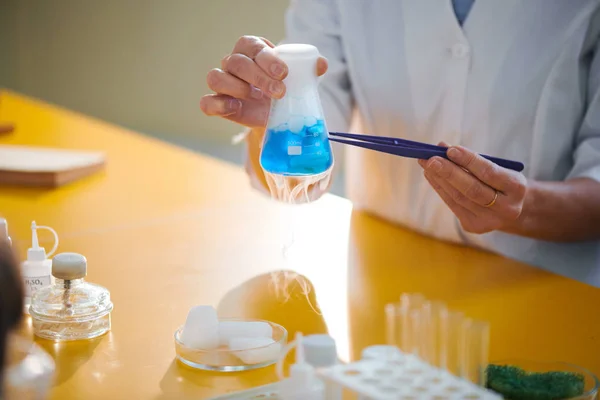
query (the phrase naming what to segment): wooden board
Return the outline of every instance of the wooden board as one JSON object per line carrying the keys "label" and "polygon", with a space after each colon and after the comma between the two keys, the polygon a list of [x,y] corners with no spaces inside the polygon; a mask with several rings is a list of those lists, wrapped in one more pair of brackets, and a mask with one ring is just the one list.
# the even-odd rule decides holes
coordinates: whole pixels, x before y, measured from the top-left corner
{"label": "wooden board", "polygon": [[13,185],[43,187],[58,187],[90,175],[103,169],[105,164],[105,158],[104,153],[80,151],[52,148],[8,145],[0,145],[0,185]]}
{"label": "wooden board", "polygon": [[14,125],[9,123],[4,123],[0,122],[0,134],[10,133],[10,132],[14,131]]}

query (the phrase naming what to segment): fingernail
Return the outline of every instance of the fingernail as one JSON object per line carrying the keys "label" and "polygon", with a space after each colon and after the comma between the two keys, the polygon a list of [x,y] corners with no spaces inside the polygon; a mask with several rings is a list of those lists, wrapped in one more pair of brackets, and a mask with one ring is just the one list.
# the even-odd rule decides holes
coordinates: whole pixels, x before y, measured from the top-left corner
{"label": "fingernail", "polygon": [[285,69],[283,66],[277,63],[273,63],[275,64],[272,64],[270,70],[271,68],[272,75],[276,78],[280,78],[284,75]]}
{"label": "fingernail", "polygon": [[283,88],[283,83],[276,81],[272,81],[269,87],[269,89],[270,93],[277,96],[282,94],[283,92],[284,86]]}
{"label": "fingernail", "polygon": [[241,103],[239,100],[235,99],[231,99],[226,102],[226,112],[230,113],[235,112],[241,107]]}
{"label": "fingernail", "polygon": [[451,158],[458,161],[459,160],[460,160],[462,153],[459,149],[453,147],[449,149],[447,155]]}
{"label": "fingernail", "polygon": [[259,89],[253,86],[251,86],[251,89],[250,96],[255,99],[261,99],[263,96],[263,92]]}
{"label": "fingernail", "polygon": [[442,166],[441,162],[435,159],[429,162],[429,164],[428,169],[434,172],[438,172],[441,170]]}

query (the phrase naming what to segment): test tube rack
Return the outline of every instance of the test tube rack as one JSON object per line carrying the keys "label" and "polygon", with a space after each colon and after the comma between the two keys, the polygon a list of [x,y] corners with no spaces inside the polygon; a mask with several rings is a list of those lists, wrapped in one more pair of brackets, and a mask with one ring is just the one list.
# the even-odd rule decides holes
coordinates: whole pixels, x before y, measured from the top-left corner
{"label": "test tube rack", "polygon": [[[445,303],[430,300],[418,293],[403,293],[398,302],[387,304],[385,309],[387,345],[370,346],[364,350],[359,361],[347,364],[340,364],[316,370],[324,385],[323,400],[337,400],[346,399],[369,400],[412,399],[418,400],[433,399],[461,400],[472,399],[488,400],[503,399],[499,395],[485,388],[485,372],[488,362],[490,328],[489,323],[472,319],[457,311],[450,310]],[[213,398],[213,400],[285,400],[278,391],[278,383]]]}
{"label": "test tube rack", "polygon": [[[453,375],[442,369],[432,366],[413,354],[406,354],[391,346],[376,346],[364,350],[362,360],[347,364],[341,364],[317,370],[317,374],[324,384],[323,400],[357,399],[362,400],[386,400],[399,399],[430,400],[434,399],[457,400],[501,400],[502,397],[467,380]],[[213,398],[213,400],[286,400],[279,393],[277,383]]]}
{"label": "test tube rack", "polygon": [[343,388],[343,396],[332,400],[339,400],[353,397],[358,399],[381,400],[413,399],[418,400],[432,399],[461,400],[471,399],[488,400],[501,400],[502,397],[467,380],[452,375],[446,371],[432,366],[412,354],[397,353],[394,357],[389,357],[385,359],[363,359],[354,363],[337,365],[318,372],[328,389],[324,393],[337,393],[334,388],[339,387]]}
{"label": "test tube rack", "polygon": [[486,376],[485,372],[489,361],[490,326],[488,322],[472,319],[460,312],[449,309],[445,303],[437,301],[433,301],[418,293],[405,293],[400,296],[400,302],[386,304],[385,308],[386,318],[386,340],[388,345],[397,346],[403,353],[416,355],[421,359],[433,366],[446,371],[453,375],[466,379],[479,386],[485,386]]}

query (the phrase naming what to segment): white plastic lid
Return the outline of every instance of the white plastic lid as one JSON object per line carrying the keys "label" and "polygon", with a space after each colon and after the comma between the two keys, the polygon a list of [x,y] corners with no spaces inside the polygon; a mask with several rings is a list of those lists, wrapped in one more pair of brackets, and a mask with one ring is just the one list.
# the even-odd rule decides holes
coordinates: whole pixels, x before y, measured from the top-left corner
{"label": "white plastic lid", "polygon": [[52,260],[52,274],[55,278],[65,280],[71,280],[84,278],[87,273],[87,260],[83,255],[76,253],[59,253]]}
{"label": "white plastic lid", "polygon": [[317,368],[333,366],[338,363],[336,344],[334,339],[330,336],[326,334],[316,334],[312,335],[309,335],[303,338],[304,353],[306,362]]}
{"label": "white plastic lid", "polygon": [[319,56],[319,51],[315,46],[307,44],[283,44],[274,48],[275,53],[286,63],[295,61],[296,60],[307,60],[314,59],[316,60]]}
{"label": "white plastic lid", "polygon": [[283,82],[286,85],[287,93],[302,90],[312,86],[316,89],[317,78],[316,71],[316,63],[320,55],[318,49],[314,46],[306,44],[284,44],[274,48],[275,54],[288,66],[288,74]]}

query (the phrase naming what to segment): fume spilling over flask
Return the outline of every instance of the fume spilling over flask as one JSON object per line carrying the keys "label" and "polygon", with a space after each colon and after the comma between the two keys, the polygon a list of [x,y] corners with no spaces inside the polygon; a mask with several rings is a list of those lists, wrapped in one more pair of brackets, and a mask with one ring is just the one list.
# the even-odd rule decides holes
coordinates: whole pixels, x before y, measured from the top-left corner
{"label": "fume spilling over flask", "polygon": [[333,154],[329,140],[318,90],[318,79],[316,73],[317,61],[320,55],[316,47],[304,44],[286,44],[277,46],[274,50],[278,56],[288,67],[288,75],[283,81],[286,87],[286,93],[282,99],[273,99],[260,158],[261,167],[269,173],[287,176],[303,176],[323,174],[332,168],[334,163]]}

